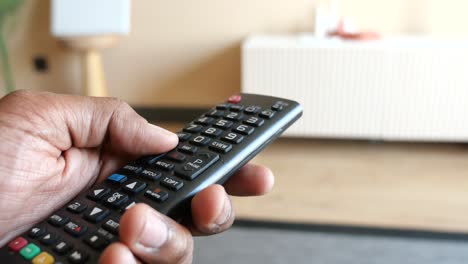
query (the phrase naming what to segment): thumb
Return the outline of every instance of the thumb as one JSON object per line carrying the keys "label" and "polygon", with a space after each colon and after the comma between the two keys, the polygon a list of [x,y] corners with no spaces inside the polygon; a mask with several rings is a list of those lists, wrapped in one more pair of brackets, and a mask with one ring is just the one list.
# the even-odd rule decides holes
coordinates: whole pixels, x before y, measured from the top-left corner
{"label": "thumb", "polygon": [[171,219],[159,213],[150,207],[144,204],[138,204],[127,211],[122,218],[119,234],[121,242],[127,246],[136,258],[141,260],[145,263],[163,263],[186,264],[192,262],[193,250],[193,242],[191,234],[188,230]]}

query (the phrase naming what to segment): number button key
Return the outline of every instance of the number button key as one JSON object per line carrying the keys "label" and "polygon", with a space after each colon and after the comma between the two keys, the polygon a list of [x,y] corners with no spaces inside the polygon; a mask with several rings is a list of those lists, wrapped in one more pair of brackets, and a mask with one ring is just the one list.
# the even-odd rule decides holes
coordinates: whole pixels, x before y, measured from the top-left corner
{"label": "number button key", "polygon": [[254,127],[259,127],[263,125],[264,124],[264,120],[260,118],[253,116],[250,117],[243,122],[245,124],[250,125]]}
{"label": "number button key", "polygon": [[244,135],[249,135],[253,133],[254,132],[254,128],[246,125],[239,125],[237,126],[233,129],[234,131]]}
{"label": "number button key", "polygon": [[209,125],[213,123],[214,119],[215,118],[209,117],[201,117],[199,118],[194,122],[201,125]]}
{"label": "number button key", "polygon": [[218,127],[218,128],[226,130],[226,129],[230,128],[233,124],[233,122],[231,121],[226,120],[222,119],[221,119],[217,121],[216,122],[213,126]]}
{"label": "number button key", "polygon": [[208,144],[210,140],[208,137],[202,136],[197,136],[191,140],[190,143],[191,143],[198,146],[204,146]]}
{"label": "number button key", "polygon": [[275,115],[275,111],[273,110],[267,109],[269,110],[265,110],[260,113],[260,116],[265,118],[270,119]]}
{"label": "number button key", "polygon": [[224,111],[216,110],[212,110],[206,114],[206,116],[215,117],[220,117],[224,115]]}
{"label": "number button key", "polygon": [[257,106],[249,106],[245,108],[244,112],[247,114],[257,114],[259,111],[260,113],[261,107]]}
{"label": "number button key", "polygon": [[211,128],[206,128],[202,133],[202,134],[212,137],[216,137],[222,134],[222,130],[220,129],[215,128],[213,127],[209,127]]}
{"label": "number button key", "polygon": [[203,126],[194,124],[190,124],[182,130],[184,130],[184,131],[192,133],[196,133],[200,132],[203,128]]}
{"label": "number button key", "polygon": [[224,115],[224,118],[235,121],[237,121],[241,120],[243,116],[242,113],[234,112],[229,112]]}
{"label": "number button key", "polygon": [[226,141],[230,143],[237,144],[243,141],[244,137],[240,135],[235,133],[230,132],[230,133],[225,134],[222,138],[223,141]]}

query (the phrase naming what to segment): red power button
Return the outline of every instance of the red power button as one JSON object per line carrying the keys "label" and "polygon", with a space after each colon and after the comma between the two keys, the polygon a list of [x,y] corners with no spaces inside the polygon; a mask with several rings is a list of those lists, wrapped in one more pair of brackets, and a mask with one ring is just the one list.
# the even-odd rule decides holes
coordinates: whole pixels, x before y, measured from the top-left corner
{"label": "red power button", "polygon": [[242,98],[241,95],[233,95],[229,97],[227,101],[229,102],[227,103],[231,103],[236,104],[240,102]]}

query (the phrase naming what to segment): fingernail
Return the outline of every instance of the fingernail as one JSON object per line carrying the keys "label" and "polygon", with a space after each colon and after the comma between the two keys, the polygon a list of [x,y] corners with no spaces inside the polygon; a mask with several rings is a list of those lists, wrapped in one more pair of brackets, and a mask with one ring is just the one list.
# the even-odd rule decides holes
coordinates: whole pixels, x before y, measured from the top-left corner
{"label": "fingernail", "polygon": [[165,222],[161,218],[160,216],[153,212],[149,211],[146,213],[146,217],[144,227],[140,237],[137,243],[143,247],[147,249],[153,250],[158,249],[164,245],[167,240],[168,234],[168,228]]}
{"label": "fingernail", "polygon": [[227,197],[229,196],[225,196],[223,206],[223,210],[222,208],[221,212],[215,221],[215,225],[213,229],[213,231],[217,231],[215,230],[221,228],[221,226],[228,222],[231,217],[232,211],[231,203],[229,198]]}

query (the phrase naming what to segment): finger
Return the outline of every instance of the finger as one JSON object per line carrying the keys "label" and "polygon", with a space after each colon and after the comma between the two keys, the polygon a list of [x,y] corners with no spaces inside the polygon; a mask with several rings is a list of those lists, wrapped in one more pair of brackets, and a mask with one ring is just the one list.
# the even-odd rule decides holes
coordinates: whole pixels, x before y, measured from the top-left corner
{"label": "finger", "polygon": [[241,196],[255,196],[262,195],[269,192],[273,188],[274,182],[274,178],[273,174],[269,168],[260,165],[248,164],[242,168],[225,183],[224,186],[226,190],[230,195]]}
{"label": "finger", "polygon": [[112,244],[106,248],[100,257],[99,262],[101,264],[133,264],[142,263],[136,259],[130,249],[123,244],[118,242]]}
{"label": "finger", "polygon": [[235,214],[230,200],[222,185],[212,185],[200,192],[193,198],[191,203],[192,215],[191,231],[193,235],[207,235],[219,233],[224,231],[231,227],[235,218]]}
{"label": "finger", "polygon": [[136,257],[146,263],[167,263],[182,264],[191,263],[193,254],[193,242],[191,234],[188,230],[171,219],[160,214],[150,207],[144,204],[137,204],[127,211],[122,218],[120,230],[120,239],[132,252]]}

